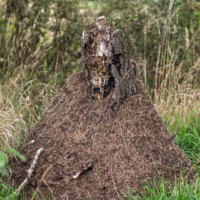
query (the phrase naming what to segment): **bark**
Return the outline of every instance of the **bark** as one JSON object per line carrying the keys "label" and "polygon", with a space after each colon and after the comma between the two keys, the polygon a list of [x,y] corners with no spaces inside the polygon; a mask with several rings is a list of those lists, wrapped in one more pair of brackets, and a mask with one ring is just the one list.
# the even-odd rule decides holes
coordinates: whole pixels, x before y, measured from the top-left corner
{"label": "bark", "polygon": [[102,99],[107,97],[113,88],[114,88],[113,98],[114,102],[114,106],[117,110],[122,100],[136,93],[136,63],[133,59],[131,61],[127,59],[127,51],[126,46],[124,40],[124,33],[120,30],[113,30],[106,25],[106,19],[104,16],[97,18],[96,23],[98,30],[96,31],[83,31],[81,39],[81,49],[82,63],[87,79],[87,88],[91,95],[96,99]]}

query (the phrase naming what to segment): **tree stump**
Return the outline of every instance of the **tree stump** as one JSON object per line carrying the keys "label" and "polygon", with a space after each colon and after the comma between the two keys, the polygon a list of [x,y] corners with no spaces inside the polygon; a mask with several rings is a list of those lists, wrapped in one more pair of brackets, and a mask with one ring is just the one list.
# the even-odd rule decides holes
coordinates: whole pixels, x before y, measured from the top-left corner
{"label": "tree stump", "polygon": [[131,60],[127,59],[127,51],[126,46],[124,40],[124,33],[120,30],[113,30],[106,25],[106,19],[104,16],[96,19],[97,31],[83,31],[81,39],[81,49],[82,63],[87,79],[87,89],[94,98],[99,100],[107,97],[113,88],[114,92],[112,97],[114,101],[114,108],[117,110],[122,100],[136,93],[136,63],[133,59]]}

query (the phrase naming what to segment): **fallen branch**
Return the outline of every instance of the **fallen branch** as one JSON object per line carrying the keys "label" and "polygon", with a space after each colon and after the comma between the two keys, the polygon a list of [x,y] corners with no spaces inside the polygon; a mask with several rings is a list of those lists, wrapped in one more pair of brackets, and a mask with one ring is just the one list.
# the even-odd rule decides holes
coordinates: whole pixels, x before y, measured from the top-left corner
{"label": "fallen branch", "polygon": [[19,195],[21,190],[26,186],[29,181],[36,165],[37,165],[37,162],[40,155],[43,150],[43,147],[39,149],[38,150],[32,163],[31,166],[27,171],[27,173],[28,173],[26,178],[25,179],[20,185],[17,189],[11,196],[16,195],[14,196],[18,196]]}

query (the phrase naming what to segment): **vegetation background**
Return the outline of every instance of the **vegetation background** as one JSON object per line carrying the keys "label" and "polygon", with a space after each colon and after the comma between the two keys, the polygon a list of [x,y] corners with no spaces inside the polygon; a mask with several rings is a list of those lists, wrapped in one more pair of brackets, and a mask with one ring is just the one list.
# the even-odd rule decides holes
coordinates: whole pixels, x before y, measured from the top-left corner
{"label": "vegetation background", "polygon": [[[0,0],[0,173],[7,173],[9,169],[9,160],[14,156],[26,160],[20,154],[20,145],[26,145],[24,139],[29,130],[41,117],[43,109],[50,103],[52,98],[70,75],[81,69],[80,37],[84,30],[95,30],[95,18],[104,14],[107,18],[107,24],[113,29],[123,29],[129,52],[129,57],[134,58],[137,62],[138,79],[142,80],[145,90],[151,97],[154,104],[177,143],[191,160],[193,167],[199,176],[200,168],[200,2],[195,0],[92,0]],[[196,185],[191,186],[182,180],[172,183],[173,187],[169,190],[167,183],[160,182],[151,187],[147,186],[147,196],[141,197],[147,199],[159,199],[164,199],[171,195],[171,199],[200,199],[200,180],[197,179]],[[0,178],[0,198],[9,195],[15,188],[8,185]],[[130,200],[136,198],[129,195]]]}

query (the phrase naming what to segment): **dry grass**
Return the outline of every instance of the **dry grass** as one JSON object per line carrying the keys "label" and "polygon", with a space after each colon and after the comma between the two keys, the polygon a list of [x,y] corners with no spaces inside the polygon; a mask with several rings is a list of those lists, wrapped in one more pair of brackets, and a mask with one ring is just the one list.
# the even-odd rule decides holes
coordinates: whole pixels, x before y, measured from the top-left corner
{"label": "dry grass", "polygon": [[51,99],[55,93],[54,90],[54,86],[41,83],[35,80],[30,81],[26,81],[25,72],[26,71],[22,70],[15,74],[4,83],[0,83],[0,151],[5,151],[5,147],[12,147],[16,148],[23,140],[21,139],[25,137],[28,130],[30,128],[40,119],[41,115],[41,110],[48,105]]}
{"label": "dry grass", "polygon": [[[181,59],[182,60],[177,60],[179,53],[178,47],[174,45],[177,38],[177,34],[176,25],[172,23],[171,18],[177,11],[172,12],[174,1],[170,0],[168,12],[168,19],[159,19],[164,22],[165,22],[163,40],[159,45],[158,50],[159,48],[157,63],[155,67],[155,79],[154,90],[152,87],[152,91],[154,91],[154,104],[160,114],[162,114],[164,121],[170,120],[171,127],[175,122],[175,117],[181,119],[182,123],[188,123],[192,117],[200,117],[200,90],[198,77],[200,76],[200,57],[198,57],[198,54],[193,47],[195,44],[195,37],[199,34],[200,28],[195,32],[192,30],[188,30],[185,26],[185,34],[184,38],[182,38],[185,42],[185,50]],[[187,67],[187,70],[184,69],[185,62],[190,63],[191,67]],[[160,31],[158,25],[158,34],[160,37]],[[188,32],[190,32],[190,38]],[[188,53],[191,56],[187,56]],[[147,78],[145,76],[145,81]]]}
{"label": "dry grass", "polygon": [[[0,146],[0,150],[4,151],[4,147],[8,146],[12,146],[16,147],[19,143],[19,141],[22,131],[26,132],[27,130],[26,123],[23,118],[23,116],[21,112],[24,108],[28,106],[28,101],[21,97],[19,97],[18,102],[19,100],[18,109],[16,109],[16,102],[14,102],[14,99],[17,92],[19,94],[20,87],[17,83],[18,78],[14,78],[16,79],[11,79],[6,83],[4,85],[0,85],[0,108],[1,106],[0,115],[0,141],[1,139]],[[26,106],[23,105],[26,104]]]}
{"label": "dry grass", "polygon": [[158,91],[157,93],[155,90],[155,105],[157,109],[162,115],[165,121],[169,117],[171,117],[171,123],[172,127],[175,121],[175,117],[181,118],[183,123],[188,123],[186,122],[190,121],[193,116],[200,116],[200,102],[199,104],[200,96],[200,90],[197,85],[195,79],[196,81],[196,77],[194,73],[194,72],[199,69],[195,67],[196,66],[190,68],[189,72],[186,74],[182,74],[181,72],[181,68],[177,68],[176,70],[174,66],[171,67],[173,68],[168,68],[166,73],[165,78],[162,82],[161,86]]}
{"label": "dry grass", "polygon": [[[176,55],[178,52],[171,47],[169,42],[165,41],[167,42],[162,46],[161,56],[161,60],[160,62],[162,66],[160,69],[156,68],[156,74],[160,74],[156,77],[155,82],[159,82],[160,87],[156,90],[154,88],[154,103],[160,114],[161,112],[164,120],[170,116],[171,117],[175,116],[181,118],[183,123],[187,123],[191,118],[193,116],[200,116],[200,102],[199,104],[200,96],[200,91],[198,83],[198,79],[200,68],[200,59],[199,57],[193,65],[191,61],[191,66],[188,70],[188,72],[183,72],[182,68],[184,67],[185,56],[189,50],[188,49],[193,41],[189,41],[188,34],[186,30],[185,42],[186,40],[185,45],[186,49],[181,62],[177,65]],[[171,125],[173,125],[173,121]]]}
{"label": "dry grass", "polygon": [[[158,111],[162,116],[165,122],[169,120],[171,125],[173,126],[175,122],[175,116],[181,119],[183,124],[191,120],[191,118],[200,116],[200,83],[199,79],[200,75],[200,64],[199,49],[195,48],[200,30],[200,28],[195,32],[192,28],[190,29],[185,27],[185,35],[182,35],[177,28],[177,26],[181,26],[173,20],[173,16],[177,14],[178,8],[174,6],[174,0],[170,0],[168,8],[168,16],[159,15],[159,19],[154,13],[149,6],[142,5],[139,14],[143,14],[144,19],[143,30],[143,39],[144,47],[143,58],[135,49],[135,56],[138,63],[137,67],[138,69],[138,78],[143,81],[145,90],[152,94],[154,104]],[[157,47],[157,60],[153,67],[150,59],[148,58],[146,42],[149,42],[151,34],[156,34],[160,41]],[[157,7],[159,13],[165,12]],[[157,26],[157,31],[150,29]],[[132,36],[132,41],[135,41],[135,35]],[[148,85],[149,82],[153,82],[152,86]],[[185,46],[180,48],[180,43]],[[182,58],[179,57],[183,54]],[[177,42],[177,40],[181,42]]]}

